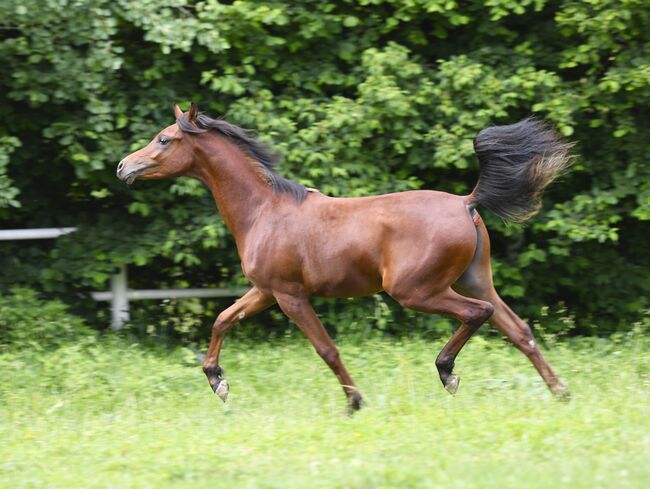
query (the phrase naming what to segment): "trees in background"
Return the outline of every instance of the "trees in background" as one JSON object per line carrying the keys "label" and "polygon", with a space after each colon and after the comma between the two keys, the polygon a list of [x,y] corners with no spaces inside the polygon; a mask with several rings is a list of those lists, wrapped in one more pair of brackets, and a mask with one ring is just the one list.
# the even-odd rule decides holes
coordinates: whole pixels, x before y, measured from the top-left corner
{"label": "trees in background", "polygon": [[[120,157],[145,143],[161,128],[172,122],[172,103],[194,101],[207,113],[255,129],[285,157],[280,173],[331,195],[356,196],[423,188],[468,194],[478,175],[471,140],[485,125],[510,123],[534,112],[554,122],[564,136],[577,141],[578,163],[548,191],[543,212],[527,227],[508,225],[486,211],[482,213],[492,234],[496,288],[522,313],[533,319],[546,314],[561,315],[581,332],[609,332],[624,328],[647,312],[650,285],[647,222],[650,217],[650,37],[650,4],[644,0],[519,1],[389,0],[216,1],[146,0],[4,0],[0,20],[0,217],[3,227],[80,226],[80,231],[51,243],[2,243],[0,288],[18,284],[61,296],[91,317],[96,311],[86,292],[105,288],[108,277],[122,264],[129,264],[133,287],[225,285],[244,284],[232,239],[216,214],[210,194],[196,181],[142,182],[130,191],[113,176]],[[175,330],[188,332],[215,311],[192,300],[180,306],[166,305]],[[332,318],[348,317],[353,303],[342,301],[323,306]],[[379,298],[363,307],[391,308]],[[390,313],[372,315],[379,325]],[[151,312],[151,305],[136,303],[141,310]]]}

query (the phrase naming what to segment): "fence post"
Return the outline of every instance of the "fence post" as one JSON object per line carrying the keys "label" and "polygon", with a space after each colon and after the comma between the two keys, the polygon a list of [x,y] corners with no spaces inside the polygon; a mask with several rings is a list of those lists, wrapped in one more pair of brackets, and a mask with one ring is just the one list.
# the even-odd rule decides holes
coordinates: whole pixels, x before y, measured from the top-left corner
{"label": "fence post", "polygon": [[129,310],[129,304],[127,292],[128,288],[127,281],[127,270],[125,265],[122,265],[118,273],[112,276],[111,281],[111,290],[112,294],[111,305],[111,319],[112,317],[111,329],[118,332],[123,326],[124,323],[130,319]]}

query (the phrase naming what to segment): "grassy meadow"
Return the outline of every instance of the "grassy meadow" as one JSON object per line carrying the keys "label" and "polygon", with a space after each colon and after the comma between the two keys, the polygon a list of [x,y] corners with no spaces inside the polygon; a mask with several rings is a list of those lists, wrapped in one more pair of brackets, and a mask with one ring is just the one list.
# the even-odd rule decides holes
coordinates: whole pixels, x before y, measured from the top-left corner
{"label": "grassy meadow", "polygon": [[442,341],[371,339],[363,342],[339,340],[343,360],[365,396],[367,406],[353,417],[346,416],[344,398],[335,378],[302,337],[263,342],[227,340],[221,359],[232,389],[225,405],[210,390],[193,351],[185,348],[150,348],[114,337],[94,337],[50,351],[5,352],[0,358],[0,488],[328,488],[558,488],[650,488],[650,338],[640,334],[616,338],[562,340],[544,352],[574,393],[571,403],[553,401],[531,364],[517,351],[499,339],[473,338],[459,357],[456,371],[462,378],[459,393],[452,399],[440,385],[433,361]]}

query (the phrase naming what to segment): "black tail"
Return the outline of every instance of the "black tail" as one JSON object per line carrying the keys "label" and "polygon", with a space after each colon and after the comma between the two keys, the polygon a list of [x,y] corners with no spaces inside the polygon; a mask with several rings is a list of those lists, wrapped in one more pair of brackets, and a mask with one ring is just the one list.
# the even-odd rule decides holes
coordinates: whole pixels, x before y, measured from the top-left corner
{"label": "black tail", "polygon": [[572,164],[574,158],[568,153],[574,144],[563,142],[557,133],[544,121],[530,117],[515,124],[503,126],[492,126],[481,131],[474,140],[474,148],[478,158],[480,167],[479,180],[471,195],[472,201],[486,207],[504,219],[522,223],[531,218],[540,208],[543,191],[560,173]]}

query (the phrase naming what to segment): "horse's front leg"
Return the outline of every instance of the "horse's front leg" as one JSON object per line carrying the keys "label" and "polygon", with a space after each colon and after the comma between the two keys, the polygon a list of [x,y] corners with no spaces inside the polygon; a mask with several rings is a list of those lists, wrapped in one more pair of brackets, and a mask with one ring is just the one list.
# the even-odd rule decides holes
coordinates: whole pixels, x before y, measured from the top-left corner
{"label": "horse's front leg", "polygon": [[275,294],[278,304],[282,310],[291,320],[295,322],[312,344],[317,352],[330,368],[339,380],[347,398],[350,412],[359,410],[362,404],[362,396],[342,363],[338,350],[310,304],[307,297]]}
{"label": "horse's front leg", "polygon": [[219,314],[212,328],[211,340],[208,351],[203,364],[203,369],[214,392],[225,402],[228,394],[228,385],[223,376],[223,371],[219,365],[218,361],[225,334],[234,324],[243,319],[262,311],[275,303],[275,298],[271,295],[264,294],[254,286],[247,293],[228,308]]}

